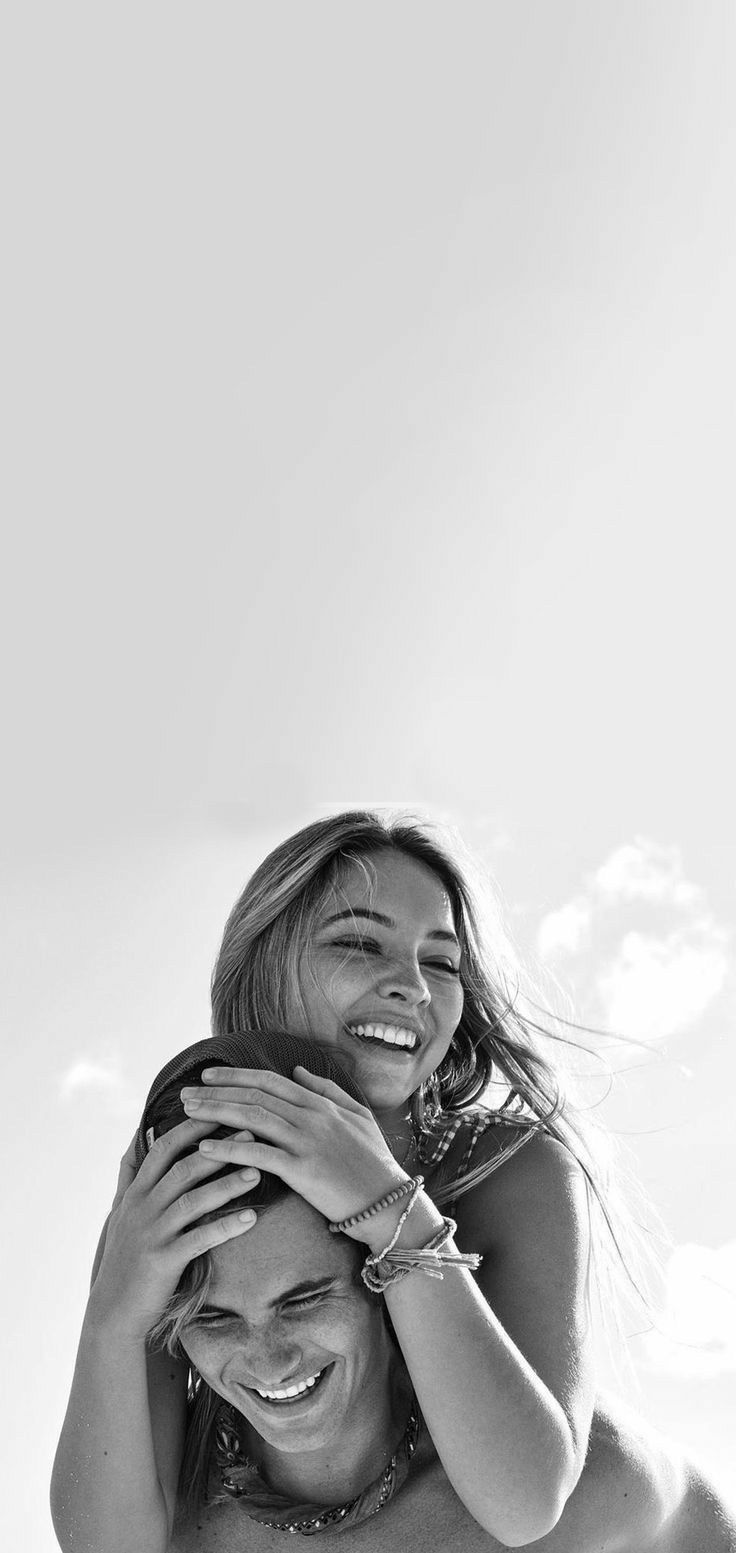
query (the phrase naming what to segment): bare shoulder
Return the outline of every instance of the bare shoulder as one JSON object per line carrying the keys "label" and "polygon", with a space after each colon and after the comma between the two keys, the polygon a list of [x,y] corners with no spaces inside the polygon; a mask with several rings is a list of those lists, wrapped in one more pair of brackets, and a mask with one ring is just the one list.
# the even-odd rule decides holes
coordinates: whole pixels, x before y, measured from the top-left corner
{"label": "bare shoulder", "polygon": [[542,1130],[530,1134],[529,1129],[516,1125],[494,1124],[479,1139],[473,1154],[472,1167],[487,1164],[492,1167],[488,1175],[457,1200],[457,1217],[460,1236],[500,1248],[510,1235],[517,1241],[521,1226],[526,1226],[531,1236],[554,1223],[559,1234],[567,1223],[571,1230],[587,1221],[587,1197],[584,1173],[579,1163],[565,1146]]}
{"label": "bare shoulder", "polygon": [[736,1502],[727,1505],[705,1475],[693,1464],[685,1464],[683,1490],[676,1505],[665,1519],[659,1536],[651,1553],[736,1553]]}
{"label": "bare shoulder", "polygon": [[680,1445],[660,1433],[618,1398],[600,1397],[593,1416],[586,1467],[568,1507],[588,1529],[603,1521],[612,1533],[611,1548],[619,1553],[736,1553],[736,1524],[720,1497],[695,1466],[687,1461]]}
{"label": "bare shoulder", "polygon": [[606,1523],[614,1534],[613,1546],[627,1551],[634,1548],[651,1553],[658,1547],[661,1532],[682,1500],[685,1489],[685,1469],[682,1453],[618,1398],[598,1397],[593,1418],[585,1469],[576,1491],[582,1502],[599,1508],[601,1498],[606,1508]]}

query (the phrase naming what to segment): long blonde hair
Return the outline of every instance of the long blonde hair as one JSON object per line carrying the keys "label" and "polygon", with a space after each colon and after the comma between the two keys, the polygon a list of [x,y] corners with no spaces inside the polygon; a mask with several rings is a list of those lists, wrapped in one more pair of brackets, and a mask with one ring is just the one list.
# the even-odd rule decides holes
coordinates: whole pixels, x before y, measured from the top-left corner
{"label": "long blonde hair", "polygon": [[413,1118],[426,1133],[481,1104],[490,1107],[490,1091],[502,1092],[497,1115],[510,1123],[508,1144],[495,1158],[452,1185],[455,1198],[504,1163],[534,1132],[543,1131],[558,1140],[577,1160],[588,1187],[599,1298],[605,1285],[605,1301],[621,1274],[649,1308],[641,1283],[647,1251],[627,1209],[606,1135],[573,1103],[546,1048],[552,1041],[576,1048],[567,1023],[550,1016],[542,1026],[535,1017],[536,1004],[522,994],[520,971],[497,920],[488,932],[477,886],[470,885],[470,870],[425,823],[406,816],[391,819],[370,811],[349,811],[315,821],[276,847],[256,869],[229,915],[212,980],[212,1031],[216,1036],[247,1027],[287,1027],[295,1005],[305,1014],[299,983],[300,968],[326,897],[342,883],[347,869],[357,864],[371,883],[373,859],[387,852],[405,855],[431,870],[447,890],[462,951],[460,977],[464,995],[463,1013],[448,1052],[435,1074],[412,1099]]}

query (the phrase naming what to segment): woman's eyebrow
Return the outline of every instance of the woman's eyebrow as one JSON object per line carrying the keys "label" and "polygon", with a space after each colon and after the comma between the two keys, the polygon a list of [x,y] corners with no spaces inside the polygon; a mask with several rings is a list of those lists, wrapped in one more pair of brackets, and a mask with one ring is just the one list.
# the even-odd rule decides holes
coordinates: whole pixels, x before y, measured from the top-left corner
{"label": "woman's eyebrow", "polygon": [[[366,908],[357,906],[335,914],[323,920],[320,927],[325,927],[341,920],[362,917],[376,922],[380,925],[393,929],[396,925],[394,920],[382,913]],[[437,929],[427,933],[426,938],[431,939],[446,940],[460,947],[457,937],[452,931]]]}

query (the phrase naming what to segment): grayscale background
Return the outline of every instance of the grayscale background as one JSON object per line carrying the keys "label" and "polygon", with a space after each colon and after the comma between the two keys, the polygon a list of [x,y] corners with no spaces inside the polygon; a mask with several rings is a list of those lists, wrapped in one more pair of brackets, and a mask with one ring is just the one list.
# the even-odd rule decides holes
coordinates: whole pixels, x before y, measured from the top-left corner
{"label": "grayscale background", "polygon": [[348,804],[410,805],[454,824],[498,881],[520,955],[573,1002],[579,1020],[629,1037],[606,1048],[618,1078],[598,1112],[622,1138],[670,1233],[665,1331],[630,1342],[642,1412],[687,1445],[726,1490],[736,1411],[734,830],[734,471],[736,10],[710,0],[515,0],[511,3],[88,3],[10,6],[1,25],[3,506],[2,607],[3,1126],[6,1542],[54,1553],[45,1489],[69,1383],[92,1254],[144,1091],[163,1059],[208,1031],[208,978],[227,910],[264,851],[301,823]]}

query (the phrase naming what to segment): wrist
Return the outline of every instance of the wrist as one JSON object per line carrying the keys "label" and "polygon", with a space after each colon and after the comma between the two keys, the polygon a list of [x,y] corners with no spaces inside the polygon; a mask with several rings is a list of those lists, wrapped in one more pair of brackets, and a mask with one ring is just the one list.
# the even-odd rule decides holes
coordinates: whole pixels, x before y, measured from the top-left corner
{"label": "wrist", "polygon": [[405,1172],[394,1169],[389,1179],[381,1186],[380,1182],[373,1189],[373,1193],[368,1204],[353,1214],[337,1222],[331,1222],[329,1226],[332,1233],[342,1233],[362,1244],[367,1243],[366,1237],[373,1220],[380,1219],[382,1223],[386,1222],[385,1216],[395,1204],[404,1201],[415,1189],[414,1179]]}
{"label": "wrist", "polygon": [[[423,1246],[443,1224],[443,1216],[423,1189],[419,1189],[411,1211],[402,1226],[397,1244],[402,1248],[415,1248]],[[405,1197],[359,1225],[360,1237],[373,1257],[383,1250],[394,1235],[407,1204]]]}
{"label": "wrist", "polygon": [[127,1313],[108,1297],[104,1288],[100,1288],[98,1280],[90,1293],[83,1323],[83,1335],[93,1343],[102,1343],[107,1347],[122,1350],[138,1349],[145,1350],[147,1328],[139,1313]]}

